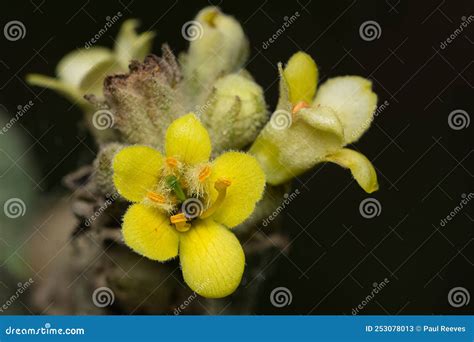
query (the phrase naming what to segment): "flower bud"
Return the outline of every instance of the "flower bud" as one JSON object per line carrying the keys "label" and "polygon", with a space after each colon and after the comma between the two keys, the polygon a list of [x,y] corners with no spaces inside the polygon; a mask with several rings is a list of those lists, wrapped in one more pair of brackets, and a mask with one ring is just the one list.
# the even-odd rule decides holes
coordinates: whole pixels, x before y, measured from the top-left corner
{"label": "flower bud", "polygon": [[[185,38],[191,41],[188,52],[182,56],[181,63],[183,67],[183,71],[190,95],[198,95],[205,91],[210,91],[212,85],[216,79],[226,74],[237,71],[243,64],[247,58],[248,52],[248,41],[239,22],[232,17],[224,14],[216,7],[207,7],[199,12],[194,21],[189,22],[189,26],[183,26],[183,34]],[[193,30],[193,36],[188,37],[186,29]]]}
{"label": "flower bud", "polygon": [[125,145],[120,144],[116,143],[111,143],[101,148],[94,162],[94,180],[102,194],[107,195],[111,195],[116,192],[115,187],[113,181],[113,175],[112,162],[115,156]]}
{"label": "flower bud", "polygon": [[158,148],[162,147],[166,129],[171,122],[185,112],[183,101],[178,87],[181,77],[180,70],[170,49],[164,45],[162,58],[152,55],[147,56],[143,63],[136,62],[131,63],[129,74],[109,76],[104,81],[104,93],[106,102],[114,116],[114,126],[121,134],[122,141],[132,144],[144,144]]}
{"label": "flower bud", "polygon": [[202,107],[202,120],[208,129],[214,148],[214,152],[219,152],[230,149],[240,149],[251,143],[256,137],[263,126],[267,119],[267,110],[262,88],[253,81],[239,74],[231,74],[220,79],[215,83],[213,91],[206,102]]}

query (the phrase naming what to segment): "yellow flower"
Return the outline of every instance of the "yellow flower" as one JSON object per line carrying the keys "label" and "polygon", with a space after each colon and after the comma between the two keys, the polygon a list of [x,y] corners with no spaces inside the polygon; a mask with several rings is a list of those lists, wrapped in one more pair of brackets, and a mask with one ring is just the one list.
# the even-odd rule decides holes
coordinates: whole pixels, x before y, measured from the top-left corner
{"label": "yellow flower", "polygon": [[167,129],[165,143],[166,157],[151,147],[137,145],[127,147],[118,152],[113,161],[114,183],[117,190],[125,198],[134,203],[124,215],[122,230],[125,243],[136,252],[152,260],[165,261],[179,255],[184,279],[191,289],[204,297],[217,298],[226,296],[234,292],[241,280],[244,268],[245,258],[241,244],[236,237],[228,228],[233,228],[243,222],[253,212],[256,202],[261,198],[265,183],[264,173],[255,158],[242,152],[226,152],[210,162],[211,144],[208,133],[192,112],[176,120]]}
{"label": "yellow flower", "polygon": [[50,77],[38,74],[29,74],[26,79],[29,84],[49,88],[56,91],[75,103],[87,108],[90,104],[82,97],[86,94],[102,95],[103,81],[105,76],[116,73],[127,72],[129,62],[133,59],[142,60],[151,50],[152,41],[155,35],[153,32],[136,33],[136,29],[140,23],[136,20],[130,19],[124,22],[117,37],[114,50],[99,46],[81,48],[69,53],[61,59],[56,68],[57,78]]}
{"label": "yellow flower", "polygon": [[256,156],[265,172],[268,184],[277,185],[288,181],[313,167],[318,163],[329,161],[350,169],[355,179],[366,192],[370,193],[378,189],[377,175],[371,162],[363,155],[343,146],[357,141],[369,127],[372,121],[377,102],[377,95],[373,92],[370,81],[358,76],[345,76],[329,79],[317,91],[318,69],[313,59],[305,53],[299,52],[292,56],[284,70],[279,64],[280,76],[280,98],[277,109],[252,146],[249,152]]}

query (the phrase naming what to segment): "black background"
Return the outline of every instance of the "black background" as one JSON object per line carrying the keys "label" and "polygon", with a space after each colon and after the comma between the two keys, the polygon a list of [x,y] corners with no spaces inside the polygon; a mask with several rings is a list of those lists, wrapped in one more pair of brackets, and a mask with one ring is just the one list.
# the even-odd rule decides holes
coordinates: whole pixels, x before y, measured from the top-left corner
{"label": "black background", "polygon": [[[448,114],[460,108],[472,115],[473,81],[473,27],[472,23],[443,50],[440,45],[473,11],[473,1],[356,1],[191,1],[32,1],[2,1],[1,5],[1,27],[11,20],[21,20],[28,30],[24,39],[14,42],[0,39],[1,103],[11,111],[30,100],[36,104],[20,121],[31,134],[25,137],[34,147],[26,153],[38,163],[44,195],[60,188],[60,177],[93,159],[95,146],[80,123],[81,111],[53,92],[27,86],[23,80],[26,73],[33,72],[53,75],[56,64],[65,53],[82,46],[101,28],[107,17],[121,11],[125,18],[140,18],[143,30],[157,30],[153,51],[158,52],[160,44],[168,42],[175,52],[183,51],[188,45],[181,35],[181,25],[193,18],[199,9],[212,3],[239,19],[250,39],[251,53],[247,67],[264,89],[270,108],[274,107],[277,97],[277,62],[286,60],[297,50],[306,50],[318,63],[321,81],[337,75],[356,74],[372,79],[380,104],[388,100],[389,106],[381,112],[368,132],[352,148],[362,151],[374,164],[378,171],[380,190],[372,195],[365,194],[351,178],[349,172],[334,165],[321,165],[293,183],[302,192],[282,215],[293,239],[287,255],[282,254],[274,261],[279,267],[269,280],[256,314],[349,314],[372,290],[373,284],[388,278],[389,284],[362,310],[360,314],[472,314],[472,303],[461,308],[452,308],[447,301],[448,290],[460,285],[473,293],[473,218],[472,203],[443,228],[439,221],[451,212],[462,199],[461,195],[473,192],[472,171],[472,126],[454,131],[448,124]],[[269,301],[269,293],[277,286],[287,287],[293,294],[293,303],[283,308],[274,308]],[[358,204],[367,197],[376,198],[381,204],[380,216],[370,219],[362,218]],[[359,34],[359,27],[367,20],[375,20],[381,26],[381,37],[372,41],[364,41]],[[297,10],[301,16],[267,50],[261,46],[284,23],[284,17],[293,15]],[[120,25],[115,25],[97,44],[110,46]]]}

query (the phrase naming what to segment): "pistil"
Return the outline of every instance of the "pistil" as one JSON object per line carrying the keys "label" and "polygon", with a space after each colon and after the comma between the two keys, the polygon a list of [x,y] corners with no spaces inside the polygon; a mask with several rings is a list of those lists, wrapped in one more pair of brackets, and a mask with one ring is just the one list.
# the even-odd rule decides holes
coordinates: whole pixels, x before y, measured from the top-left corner
{"label": "pistil", "polygon": [[181,186],[179,181],[176,176],[170,175],[166,177],[166,182],[167,184],[172,190],[178,199],[178,200],[182,202],[186,200],[186,196]]}

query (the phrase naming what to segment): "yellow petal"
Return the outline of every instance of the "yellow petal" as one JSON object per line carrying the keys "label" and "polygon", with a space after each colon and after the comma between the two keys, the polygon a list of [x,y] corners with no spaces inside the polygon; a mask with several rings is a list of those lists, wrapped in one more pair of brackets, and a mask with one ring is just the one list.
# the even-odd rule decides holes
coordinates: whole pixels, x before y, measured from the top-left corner
{"label": "yellow petal", "polygon": [[219,298],[224,297],[233,293],[240,283],[244,269],[245,263],[245,256],[241,244],[234,234],[224,227],[210,219],[198,221],[188,232],[181,235],[179,252],[183,275],[185,281],[191,289],[202,296],[210,298]]}
{"label": "yellow petal", "polygon": [[128,200],[134,202],[139,202],[145,197],[146,193],[154,188],[158,181],[159,173],[163,163],[163,158],[159,152],[150,147],[139,145],[127,147],[118,152],[114,158],[113,163],[113,178],[114,184],[119,193]]}
{"label": "yellow petal", "polygon": [[261,198],[265,184],[265,175],[257,160],[253,156],[240,152],[229,152],[221,155],[213,162],[210,183],[212,185],[211,196],[211,203],[217,198],[218,192],[214,189],[213,184],[219,179],[225,178],[231,182],[230,186],[227,189],[226,196],[222,204],[212,218],[228,227],[233,227],[241,223],[253,213],[256,203]]}
{"label": "yellow petal", "polygon": [[328,106],[335,110],[344,127],[345,143],[348,144],[358,140],[362,135],[370,126],[377,103],[377,96],[372,90],[372,83],[368,80],[358,76],[343,76],[330,79],[320,86],[313,104],[318,105]]}
{"label": "yellow petal", "polygon": [[301,51],[294,54],[289,60],[283,72],[283,75],[289,88],[290,102],[294,105],[301,101],[311,103],[314,97],[316,90],[318,75],[318,70],[315,61],[307,54]]}
{"label": "yellow petal", "polygon": [[58,79],[46,76],[39,74],[27,74],[26,79],[27,83],[31,85],[43,87],[51,89],[59,93],[70,100],[72,102],[77,103],[83,107],[92,107],[83,97],[84,94],[79,90],[79,88],[66,83]]}
{"label": "yellow petal", "polygon": [[121,66],[117,59],[113,56],[110,57],[99,62],[90,68],[88,72],[84,74],[81,80],[79,87],[82,94],[93,94],[97,96],[102,96],[103,92],[103,86],[105,77],[112,74],[119,73],[125,71]]}
{"label": "yellow petal", "polygon": [[61,59],[57,66],[56,71],[59,78],[64,82],[74,87],[78,87],[86,74],[97,64],[109,58],[113,57],[112,53],[109,49],[100,47],[93,47],[88,49],[82,48],[69,53]]}
{"label": "yellow petal", "polygon": [[181,162],[192,165],[202,162],[208,161],[211,153],[211,142],[207,131],[198,119],[192,112],[179,118],[171,123],[167,130],[166,135],[165,147],[167,156],[176,158]]}
{"label": "yellow petal", "polygon": [[353,150],[343,148],[335,153],[330,155],[325,158],[326,160],[337,164],[345,168],[349,168],[351,170],[352,174],[358,183],[367,193],[371,193],[378,190],[378,184],[376,172],[371,162],[363,155]]}
{"label": "yellow petal", "polygon": [[319,106],[319,107],[306,108],[300,109],[293,120],[291,114],[285,111],[276,111],[270,121],[261,132],[249,151],[257,158],[265,173],[267,183],[274,185],[282,184],[307,171],[323,160],[325,156],[338,150],[343,147],[344,138],[342,125],[334,111],[328,107]]}
{"label": "yellow petal", "polygon": [[127,68],[131,60],[135,59],[141,61],[150,53],[153,40],[155,36],[155,33],[150,31],[139,34],[136,32],[139,25],[139,21],[135,19],[129,19],[124,22],[121,27],[115,43],[114,49],[119,60],[123,68]]}
{"label": "yellow petal", "polygon": [[125,243],[128,246],[136,252],[152,260],[165,261],[178,255],[179,233],[169,224],[169,218],[163,214],[158,209],[139,204],[133,204],[127,211],[123,219],[122,231]]}

